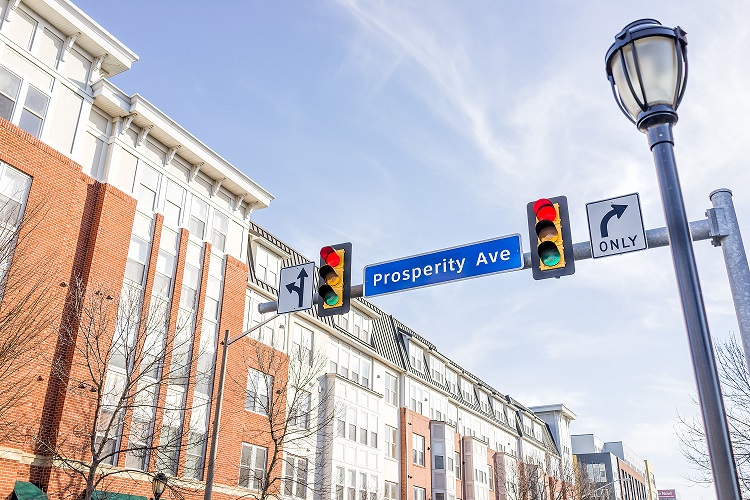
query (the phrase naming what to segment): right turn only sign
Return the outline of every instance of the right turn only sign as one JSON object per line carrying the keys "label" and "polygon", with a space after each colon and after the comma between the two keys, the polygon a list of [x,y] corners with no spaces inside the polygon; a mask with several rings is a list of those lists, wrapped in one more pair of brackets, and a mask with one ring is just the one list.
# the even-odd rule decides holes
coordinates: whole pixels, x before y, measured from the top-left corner
{"label": "right turn only sign", "polygon": [[587,203],[586,207],[592,252],[594,258],[604,257],[646,249],[647,246],[638,193],[631,194],[599,201]]}

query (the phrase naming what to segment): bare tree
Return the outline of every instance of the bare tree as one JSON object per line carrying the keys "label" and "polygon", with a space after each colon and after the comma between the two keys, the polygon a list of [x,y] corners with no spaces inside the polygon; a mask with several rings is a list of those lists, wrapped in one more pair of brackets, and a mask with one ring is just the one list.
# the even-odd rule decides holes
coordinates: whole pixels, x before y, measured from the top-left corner
{"label": "bare tree", "polygon": [[258,450],[243,450],[240,466],[239,486],[254,490],[246,496],[262,500],[282,494],[304,498],[315,498],[330,493],[332,486],[331,472],[326,467],[326,459],[330,454],[334,421],[344,410],[334,402],[333,387],[326,383],[327,356],[322,352],[312,350],[309,346],[293,344],[288,355],[281,351],[281,345],[277,349],[250,338],[243,349],[248,370],[247,377],[231,381],[235,392],[245,395],[245,409],[261,415],[262,425],[247,425],[245,433],[255,444],[266,449],[266,457],[257,456]]}
{"label": "bare tree", "polygon": [[[750,380],[742,346],[733,334],[727,340],[715,342],[715,351],[732,446],[743,497],[750,496]],[[712,474],[707,450],[703,423],[699,417],[687,418],[678,414],[677,432],[683,456],[690,462],[694,472],[686,478],[697,483],[712,484]]]}
{"label": "bare tree", "polygon": [[54,305],[59,298],[59,287],[54,282],[55,260],[52,254],[32,240],[38,226],[44,217],[44,206],[27,207],[24,214],[20,216],[21,204],[0,194],[0,438],[4,441],[15,441],[22,438],[26,423],[20,411],[25,406],[31,391],[40,360],[41,349],[53,334],[53,324],[60,310]]}
{"label": "bare tree", "polygon": [[498,461],[498,486],[505,495],[506,500],[604,500],[609,498],[608,492],[600,488],[587,476],[585,468],[578,468],[573,461],[563,459],[547,453],[544,459],[534,459],[530,457],[523,459],[517,459],[505,456],[502,464]]}
{"label": "bare tree", "polygon": [[72,361],[69,368],[55,363],[54,372],[68,389],[65,429],[72,428],[72,433],[53,442],[43,442],[56,465],[69,473],[71,496],[77,496],[75,490],[84,488],[84,499],[91,500],[94,491],[116,492],[123,488],[123,480],[145,471],[161,470],[174,475],[177,471],[177,454],[186,444],[178,429],[187,408],[185,401],[186,387],[196,379],[190,373],[190,360],[198,354],[192,353],[192,324],[177,324],[172,334],[169,329],[169,307],[166,299],[153,297],[148,308],[144,307],[143,293],[140,288],[126,284],[121,290],[111,290],[104,285],[86,286],[74,282],[71,295],[73,314],[62,323],[58,335],[61,342],[67,343]]}

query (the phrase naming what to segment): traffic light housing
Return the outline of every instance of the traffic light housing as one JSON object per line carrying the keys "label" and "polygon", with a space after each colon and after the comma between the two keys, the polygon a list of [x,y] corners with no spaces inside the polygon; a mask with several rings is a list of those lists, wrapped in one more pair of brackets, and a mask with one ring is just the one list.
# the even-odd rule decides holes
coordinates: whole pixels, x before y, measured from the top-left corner
{"label": "traffic light housing", "polygon": [[320,260],[318,286],[318,294],[320,298],[317,311],[319,317],[323,317],[348,313],[350,309],[352,247],[351,243],[342,243],[342,244],[326,246],[320,249]]}
{"label": "traffic light housing", "polygon": [[570,231],[568,206],[566,196],[543,198],[527,204],[527,214],[530,240],[533,278],[538,280],[569,275],[575,273],[575,268],[572,237]]}

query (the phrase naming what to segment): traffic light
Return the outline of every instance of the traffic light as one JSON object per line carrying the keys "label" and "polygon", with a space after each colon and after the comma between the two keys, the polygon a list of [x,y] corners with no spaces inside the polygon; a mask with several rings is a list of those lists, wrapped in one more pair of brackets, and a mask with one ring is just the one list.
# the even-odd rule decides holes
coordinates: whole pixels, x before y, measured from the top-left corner
{"label": "traffic light", "polygon": [[320,249],[320,261],[318,291],[320,298],[318,305],[318,317],[344,314],[350,311],[351,273],[352,247],[351,243],[343,243],[336,245],[326,246]]}
{"label": "traffic light", "polygon": [[572,238],[570,232],[568,207],[566,197],[561,196],[552,198],[543,198],[527,204],[527,212],[531,252],[533,278],[537,280],[573,274],[575,269]]}

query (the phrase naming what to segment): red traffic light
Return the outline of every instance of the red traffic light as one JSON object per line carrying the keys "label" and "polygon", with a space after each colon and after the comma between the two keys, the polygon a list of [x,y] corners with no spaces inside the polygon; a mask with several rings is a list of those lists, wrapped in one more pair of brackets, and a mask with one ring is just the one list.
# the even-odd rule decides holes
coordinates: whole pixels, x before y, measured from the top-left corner
{"label": "red traffic light", "polygon": [[544,198],[535,201],[533,205],[533,210],[535,215],[538,220],[545,220],[552,221],[557,218],[557,211],[554,206],[551,200]]}
{"label": "red traffic light", "polygon": [[332,267],[337,267],[340,263],[340,257],[334,248],[330,246],[326,246],[320,249],[320,256],[323,261],[328,265]]}

